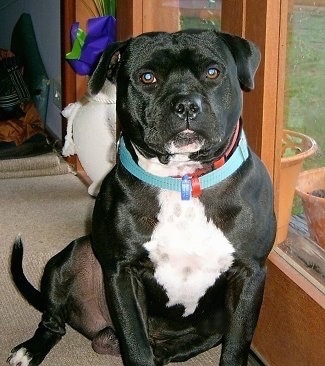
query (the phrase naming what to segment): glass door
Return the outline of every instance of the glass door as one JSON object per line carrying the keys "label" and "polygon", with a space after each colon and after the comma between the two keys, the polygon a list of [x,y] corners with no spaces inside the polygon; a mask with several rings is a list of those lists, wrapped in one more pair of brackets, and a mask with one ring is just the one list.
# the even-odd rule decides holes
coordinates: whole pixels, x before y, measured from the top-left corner
{"label": "glass door", "polygon": [[[313,228],[313,221],[317,221],[318,217],[309,216],[313,207],[306,207],[308,203],[313,204],[308,194],[325,191],[325,125],[324,121],[325,107],[323,92],[325,81],[325,1],[292,0],[289,4],[287,26],[287,55],[285,73],[284,120],[285,131],[283,137],[283,143],[289,145],[284,152],[284,160],[288,166],[294,159],[298,160],[300,155],[304,158],[301,162],[302,168],[305,172],[297,176],[294,183],[301,193],[293,197],[293,203],[289,206],[290,223],[287,239],[279,245],[279,249],[292,260],[302,274],[311,277],[315,282],[315,286],[325,290],[324,252],[320,248],[320,233],[324,228]],[[317,216],[324,216],[325,209],[316,197],[317,207]],[[318,150],[310,155],[305,149],[310,149],[312,139],[318,144]],[[284,174],[285,167],[281,161],[281,168]],[[308,199],[305,203],[305,209],[303,203],[303,199]]]}
{"label": "glass door", "polygon": [[[289,9],[288,26],[287,57],[285,99],[285,128],[306,134],[315,139],[319,147],[318,153],[306,160],[304,168],[308,169],[325,166],[325,125],[324,121],[325,113],[324,93],[325,79],[325,4],[324,1],[293,0]],[[297,212],[301,212],[301,207],[297,207]]]}
{"label": "glass door", "polygon": [[221,30],[221,0],[183,0],[179,0],[180,26],[181,29],[188,29],[192,28],[209,29],[214,28],[212,29]]}
{"label": "glass door", "polygon": [[210,28],[220,29],[221,23],[221,0],[142,0],[143,22],[143,26],[140,32],[153,31],[176,31],[181,29],[196,28],[201,28],[205,29]]}

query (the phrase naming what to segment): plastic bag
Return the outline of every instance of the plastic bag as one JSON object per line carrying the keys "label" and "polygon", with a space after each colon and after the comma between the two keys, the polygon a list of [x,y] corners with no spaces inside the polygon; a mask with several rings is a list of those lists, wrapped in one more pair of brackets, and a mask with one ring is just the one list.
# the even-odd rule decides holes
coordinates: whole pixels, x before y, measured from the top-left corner
{"label": "plastic bag", "polygon": [[77,74],[84,75],[91,75],[96,67],[100,57],[105,49],[112,43],[116,41],[116,19],[112,16],[103,16],[99,17],[91,18],[87,20],[87,32],[86,32],[79,28],[79,22],[73,23],[70,34],[72,43],[72,50],[66,54],[66,58],[71,66]]}

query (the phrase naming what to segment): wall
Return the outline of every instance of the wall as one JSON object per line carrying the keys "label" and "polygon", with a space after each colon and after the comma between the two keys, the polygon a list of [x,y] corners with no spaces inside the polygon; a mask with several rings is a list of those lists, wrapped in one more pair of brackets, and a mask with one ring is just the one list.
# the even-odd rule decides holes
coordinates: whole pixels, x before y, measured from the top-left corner
{"label": "wall", "polygon": [[[11,0],[0,1],[0,16],[1,20],[0,31],[0,48],[9,48],[11,35],[12,30],[20,15],[25,12],[31,15],[38,44],[41,56],[50,80],[51,80],[50,91],[46,122],[46,128],[56,136],[61,138],[61,117],[60,110],[53,102],[53,81],[56,80],[61,83],[61,67],[60,44],[60,0]],[[10,4],[2,9],[3,4]]]}

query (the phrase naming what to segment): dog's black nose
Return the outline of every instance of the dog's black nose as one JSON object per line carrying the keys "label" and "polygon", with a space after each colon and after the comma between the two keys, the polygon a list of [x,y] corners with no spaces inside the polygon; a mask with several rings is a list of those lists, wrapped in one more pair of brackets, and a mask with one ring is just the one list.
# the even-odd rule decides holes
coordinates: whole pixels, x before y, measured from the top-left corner
{"label": "dog's black nose", "polygon": [[197,95],[193,95],[191,94],[189,95],[181,95],[176,98],[175,99],[173,105],[173,110],[176,115],[181,119],[184,120],[195,119],[200,112],[201,114],[202,108],[201,98]]}

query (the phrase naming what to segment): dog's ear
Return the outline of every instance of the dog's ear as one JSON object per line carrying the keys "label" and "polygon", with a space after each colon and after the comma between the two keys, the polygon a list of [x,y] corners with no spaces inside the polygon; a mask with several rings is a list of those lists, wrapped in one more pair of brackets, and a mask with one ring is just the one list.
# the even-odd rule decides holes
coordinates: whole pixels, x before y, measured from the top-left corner
{"label": "dog's ear", "polygon": [[114,84],[117,70],[121,57],[121,55],[125,49],[129,41],[125,41],[123,42],[116,42],[110,45],[103,53],[94,71],[89,80],[88,86],[90,94],[94,95],[98,94],[104,85],[106,78]]}
{"label": "dog's ear", "polygon": [[237,67],[237,71],[238,77],[241,87],[245,91],[249,91],[254,89],[254,77],[260,62],[261,56],[260,52],[256,45],[252,42],[237,36],[225,33],[219,33],[219,34],[230,50],[235,60]]}

